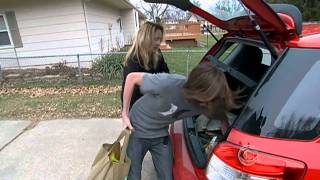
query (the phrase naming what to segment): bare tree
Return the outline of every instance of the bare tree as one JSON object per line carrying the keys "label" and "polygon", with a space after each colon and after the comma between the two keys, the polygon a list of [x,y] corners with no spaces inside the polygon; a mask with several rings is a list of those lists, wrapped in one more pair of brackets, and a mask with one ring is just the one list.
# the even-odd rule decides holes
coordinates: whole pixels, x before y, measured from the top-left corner
{"label": "bare tree", "polygon": [[190,12],[187,12],[182,10],[178,8],[172,7],[174,6],[169,6],[169,7],[165,13],[163,17],[163,20],[167,22],[176,22],[187,21],[190,17],[191,16]]}
{"label": "bare tree", "polygon": [[145,3],[140,0],[141,7],[144,11],[145,12],[147,17],[155,22],[156,22],[160,21],[163,17],[169,6],[170,5],[165,4],[153,3]]}
{"label": "bare tree", "polygon": [[[188,11],[184,11],[178,8],[169,5],[169,6],[162,17],[162,20],[166,22],[184,22],[189,20],[192,14],[192,13]],[[191,2],[195,5],[199,7],[201,7],[201,3],[197,0],[191,0]]]}
{"label": "bare tree", "polygon": [[242,5],[237,1],[223,0],[219,0],[216,5],[217,9],[219,9],[233,14],[234,13],[239,11],[243,9]]}

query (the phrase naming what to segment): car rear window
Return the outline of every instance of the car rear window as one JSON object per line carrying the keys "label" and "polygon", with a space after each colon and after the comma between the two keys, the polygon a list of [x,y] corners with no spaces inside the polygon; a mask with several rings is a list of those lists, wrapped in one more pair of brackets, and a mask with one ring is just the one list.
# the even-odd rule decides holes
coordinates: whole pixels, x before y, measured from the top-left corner
{"label": "car rear window", "polygon": [[[203,9],[217,18],[224,21],[230,20],[230,19],[242,16],[246,16],[247,14],[248,9],[242,5],[240,3],[238,0],[218,1],[216,0],[212,1],[204,0],[192,0],[191,2],[196,6],[201,7],[199,8]],[[253,13],[251,12],[251,14],[255,14]]]}
{"label": "car rear window", "polygon": [[320,54],[319,50],[311,49],[290,49],[279,62],[270,74],[249,100],[246,106],[234,124],[235,128],[247,133],[269,137],[290,139],[309,140],[313,139],[320,135],[320,98],[319,94],[320,90]]}

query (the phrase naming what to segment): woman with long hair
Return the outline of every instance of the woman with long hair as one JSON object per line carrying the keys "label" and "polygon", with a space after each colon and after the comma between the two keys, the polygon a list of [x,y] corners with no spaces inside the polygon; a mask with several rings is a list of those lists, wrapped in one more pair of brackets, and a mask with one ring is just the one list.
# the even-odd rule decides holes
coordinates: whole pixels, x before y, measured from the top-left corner
{"label": "woman with long hair", "polygon": [[[128,74],[132,72],[162,73],[160,72],[169,73],[169,70],[160,50],[160,44],[163,39],[164,35],[164,29],[162,25],[155,23],[149,22],[145,22],[140,28],[135,38],[133,43],[128,52],[125,58],[124,64],[123,77],[122,89],[121,96],[122,101],[124,85]],[[139,88],[135,87],[130,104],[130,108],[142,95]]]}

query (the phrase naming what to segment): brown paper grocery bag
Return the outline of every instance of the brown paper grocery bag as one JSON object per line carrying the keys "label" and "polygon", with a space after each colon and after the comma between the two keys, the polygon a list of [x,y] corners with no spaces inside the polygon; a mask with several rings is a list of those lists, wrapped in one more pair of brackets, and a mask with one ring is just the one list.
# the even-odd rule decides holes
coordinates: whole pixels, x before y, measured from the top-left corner
{"label": "brown paper grocery bag", "polygon": [[[118,138],[113,144],[109,144],[107,143],[103,144],[95,158],[94,162],[93,162],[88,180],[123,180],[127,177],[130,167],[131,161],[128,157],[126,152],[127,150],[130,133],[129,129],[124,129],[121,133]],[[121,140],[124,139],[122,145],[121,144]]]}

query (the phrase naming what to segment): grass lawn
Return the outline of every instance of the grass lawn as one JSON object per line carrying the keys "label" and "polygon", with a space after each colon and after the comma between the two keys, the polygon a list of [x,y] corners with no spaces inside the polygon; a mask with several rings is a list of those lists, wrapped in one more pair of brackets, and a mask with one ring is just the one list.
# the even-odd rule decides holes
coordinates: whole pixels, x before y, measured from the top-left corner
{"label": "grass lawn", "polygon": [[191,52],[189,53],[185,51],[181,52],[173,50],[174,51],[167,51],[163,52],[163,53],[165,60],[167,63],[171,73],[175,73],[184,75],[188,75],[188,74],[191,70],[194,67],[198,64],[206,52],[207,51],[199,51]]}
{"label": "grass lawn", "polygon": [[[68,88],[65,92],[51,93],[47,93],[55,90],[49,90],[46,88],[38,88],[26,89],[32,91],[30,92],[0,94],[0,119],[4,120],[6,119],[41,120],[64,118],[81,118],[104,117],[119,117],[120,113],[120,89],[119,86],[110,91],[93,91],[91,86],[82,90],[72,88]],[[108,89],[107,87],[102,89]],[[60,91],[57,88],[56,91]]]}
{"label": "grass lawn", "polygon": [[[120,91],[121,79],[114,79],[112,80],[107,80],[93,81],[95,80],[86,81],[82,84],[75,80],[52,82],[33,82],[13,84],[3,84],[0,90],[0,120],[13,119],[38,120],[45,120],[61,118],[82,118],[105,117],[120,117],[120,110],[121,106],[120,97]],[[201,40],[203,47],[188,48],[187,50],[181,46],[169,51],[163,51],[164,57],[169,67],[171,73],[186,75],[190,72],[192,68],[196,66],[208,50],[206,45],[208,37],[209,49],[216,41],[210,36],[202,35]]]}
{"label": "grass lawn", "polygon": [[70,80],[50,81],[46,81],[30,82],[26,82],[10,84],[3,84],[2,87],[9,88],[32,88],[36,87],[41,88],[50,88],[54,87],[58,88],[71,87],[87,87],[106,86],[114,86],[119,85],[120,79],[114,79],[112,80],[88,80],[83,82],[83,84],[80,84],[78,80]]}
{"label": "grass lawn", "polygon": [[[216,40],[209,34],[207,35],[202,35],[200,38],[200,40],[204,46],[205,49],[211,48],[216,42]],[[216,38],[220,39],[222,36],[221,34],[216,35],[215,33]]]}
{"label": "grass lawn", "polygon": [[[164,57],[168,65],[171,72],[172,73],[187,75],[192,69],[194,67],[197,65],[208,50],[210,48],[216,43],[215,39],[209,34],[207,35],[202,35],[200,38],[200,43],[204,47],[187,47],[189,48],[184,47],[180,47],[178,46],[169,51],[163,51]],[[220,34],[215,36],[219,39],[220,39],[222,35]]]}

